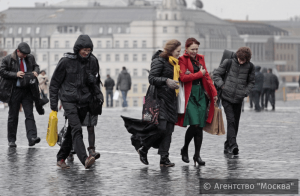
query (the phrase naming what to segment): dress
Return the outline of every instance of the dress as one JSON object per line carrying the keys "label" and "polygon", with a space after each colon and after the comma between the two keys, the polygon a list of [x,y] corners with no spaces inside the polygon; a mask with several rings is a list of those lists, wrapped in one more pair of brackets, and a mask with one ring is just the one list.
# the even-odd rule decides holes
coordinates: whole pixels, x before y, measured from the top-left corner
{"label": "dress", "polygon": [[[189,100],[187,106],[183,126],[192,125],[199,125],[199,127],[205,127],[206,123],[206,116],[207,104],[208,100],[206,99],[205,90],[201,81],[201,79],[198,79],[193,81],[192,89],[191,92]],[[195,62],[192,62],[194,69],[194,73],[196,73],[200,71],[200,69],[196,64]]]}
{"label": "dress", "polygon": [[98,121],[98,115],[92,115],[88,112],[82,124],[82,126],[96,126]]}

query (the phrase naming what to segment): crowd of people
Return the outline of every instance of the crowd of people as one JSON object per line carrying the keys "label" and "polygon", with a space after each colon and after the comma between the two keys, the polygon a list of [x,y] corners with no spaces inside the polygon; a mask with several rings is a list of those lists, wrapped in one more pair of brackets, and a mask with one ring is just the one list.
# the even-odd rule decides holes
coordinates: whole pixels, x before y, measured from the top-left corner
{"label": "crowd of people", "polygon": [[[198,53],[200,42],[194,38],[188,38],[183,46],[178,40],[174,39],[167,42],[163,50],[159,50],[153,55],[148,79],[151,86],[155,88],[159,106],[158,124],[150,132],[134,139],[138,140],[136,148],[141,162],[148,165],[147,154],[151,147],[157,147],[161,157],[159,166],[172,167],[176,164],[169,160],[169,151],[175,126],[187,127],[180,154],[184,162],[189,163],[188,147],[193,138],[195,149],[193,157],[194,164],[205,165],[205,161],[201,159],[200,153],[203,139],[203,127],[212,122],[214,115],[214,107],[220,99],[227,118],[227,138],[224,144],[224,153],[236,155],[240,153],[237,142],[237,136],[243,100],[249,95],[253,97],[256,111],[266,108],[269,100],[275,110],[275,100],[274,93],[278,86],[278,80],[270,68],[266,73],[260,71],[260,66],[255,66],[250,62],[252,54],[249,47],[241,47],[230,57],[226,58],[214,72],[212,78],[207,70],[204,57]],[[50,80],[48,78],[45,71],[41,71],[31,52],[28,44],[22,42],[14,52],[3,59],[0,68],[0,100],[9,104],[9,112],[7,128],[8,142],[9,147],[16,147],[16,138],[20,103],[24,109],[26,130],[30,147],[40,142],[33,113],[34,102],[37,107],[38,103],[33,92],[28,86],[22,85],[27,76],[38,78],[40,91],[50,99],[50,107],[52,111],[58,111],[60,99],[68,126],[64,141],[57,154],[57,166],[65,169],[69,167],[65,160],[73,161],[75,152],[85,168],[89,168],[94,164],[95,160],[100,158],[100,153],[95,151],[95,134],[94,129],[98,121],[98,115],[92,112],[95,103],[99,103],[104,101],[100,86],[102,84],[99,72],[100,67],[97,59],[93,54],[93,43],[88,35],[80,35],[74,45],[73,53],[65,53],[63,58],[61,58]],[[127,107],[127,93],[131,88],[131,77],[124,66],[118,77],[117,84],[108,74],[104,84],[106,91],[106,107],[113,107],[113,92],[114,86],[121,91],[123,100],[122,107]],[[177,107],[178,95],[184,88],[179,88],[179,81],[184,87],[185,104],[183,113],[177,113]],[[83,141],[82,126],[86,126],[88,131],[88,155]],[[261,106],[258,104],[261,98]],[[184,53],[180,56],[182,49]]]}

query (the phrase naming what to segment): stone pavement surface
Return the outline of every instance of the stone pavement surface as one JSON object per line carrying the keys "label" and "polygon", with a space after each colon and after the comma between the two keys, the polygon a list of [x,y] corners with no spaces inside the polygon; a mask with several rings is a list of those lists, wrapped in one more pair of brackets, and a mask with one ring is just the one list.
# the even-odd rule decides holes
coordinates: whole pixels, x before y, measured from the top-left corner
{"label": "stone pavement surface", "polygon": [[[192,161],[188,164],[181,161],[180,150],[183,145],[185,129],[177,127],[173,135],[170,153],[170,160],[176,164],[174,168],[159,168],[159,156],[156,149],[150,149],[148,157],[150,164],[146,166],[142,164],[130,141],[130,135],[126,130],[120,115],[129,116],[135,118],[141,118],[141,108],[130,108],[124,111],[120,108],[105,108],[96,128],[96,146],[101,156],[90,170],[85,170],[75,155],[74,163],[69,163],[72,169],[62,170],[56,166],[56,155],[59,146],[49,147],[45,139],[49,114],[49,108],[44,116],[39,116],[35,113],[38,131],[38,135],[43,141],[32,148],[28,146],[24,122],[24,114],[20,112],[17,141],[17,148],[9,148],[7,144],[7,118],[8,108],[0,111],[0,123],[1,127],[0,136],[0,159],[1,163],[0,176],[0,196],[13,195],[39,195],[153,195],[199,195],[199,178],[233,179],[240,178],[250,179],[257,178],[293,178],[300,179],[300,101],[277,102],[277,110],[257,113],[247,108],[249,104],[245,103],[245,110],[242,114],[239,132],[237,140],[240,148],[240,155],[236,157],[224,156],[223,151],[223,144],[226,136],[215,136],[204,133],[204,139],[201,151],[201,157],[206,162],[206,166],[194,166]],[[64,126],[63,112],[59,112],[59,130]],[[192,140],[189,151],[191,161],[194,151],[194,145]],[[87,135],[86,126],[83,130],[85,143],[87,145]]]}

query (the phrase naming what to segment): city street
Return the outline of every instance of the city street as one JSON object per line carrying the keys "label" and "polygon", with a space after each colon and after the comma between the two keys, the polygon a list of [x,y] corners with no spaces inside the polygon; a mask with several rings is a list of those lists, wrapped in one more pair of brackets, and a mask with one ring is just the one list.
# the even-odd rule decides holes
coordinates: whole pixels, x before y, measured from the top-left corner
{"label": "city street", "polygon": [[[189,149],[190,164],[185,163],[181,160],[180,151],[184,143],[185,128],[176,127],[173,135],[170,153],[170,160],[176,164],[174,168],[160,168],[159,163],[160,158],[156,149],[151,149],[148,154],[149,166],[144,165],[140,162],[139,157],[131,143],[129,134],[125,128],[121,115],[137,118],[141,118],[141,108],[129,108],[125,111],[120,108],[105,108],[96,128],[96,150],[102,154],[91,169],[86,170],[75,155],[74,163],[67,162],[72,168],[68,170],[63,170],[56,166],[56,154],[60,146],[49,147],[46,141],[47,128],[50,109],[46,109],[46,115],[40,116],[34,112],[38,130],[38,136],[42,138],[40,143],[33,147],[29,147],[26,135],[24,120],[24,113],[20,113],[17,140],[17,148],[9,148],[7,140],[7,126],[8,108],[0,109],[0,121],[1,125],[0,140],[0,155],[1,165],[0,174],[1,178],[0,185],[0,196],[47,195],[132,195],[136,196],[147,195],[186,195],[191,196],[198,195],[200,191],[200,179],[205,178],[214,179],[253,179],[257,178],[266,179],[288,178],[293,179],[300,179],[300,101],[278,102],[275,112],[267,111],[257,113],[248,107],[249,103],[245,103],[245,111],[242,113],[237,141],[240,149],[239,156],[232,157],[223,154],[223,146],[226,136],[219,136],[211,135],[205,132],[201,152],[201,157],[206,162],[206,166],[195,166],[192,160],[194,151],[194,144],[192,140]],[[63,112],[59,112],[58,130],[62,128],[64,123]],[[87,131],[85,126],[83,130],[85,144],[87,148]],[[226,128],[226,118],[223,112],[224,123]]]}

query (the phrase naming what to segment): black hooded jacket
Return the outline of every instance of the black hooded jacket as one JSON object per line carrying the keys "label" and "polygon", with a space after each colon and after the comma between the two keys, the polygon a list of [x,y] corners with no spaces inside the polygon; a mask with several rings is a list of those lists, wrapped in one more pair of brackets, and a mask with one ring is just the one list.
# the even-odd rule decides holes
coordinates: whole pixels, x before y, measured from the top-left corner
{"label": "black hooded jacket", "polygon": [[[80,35],[77,40],[75,44],[73,49],[75,53],[66,53],[65,57],[61,58],[53,74],[51,81],[49,90],[50,94],[50,105],[52,110],[57,111],[58,107],[58,98],[63,102],[68,102],[75,103],[79,105],[87,105],[91,98],[93,92],[96,96],[101,93],[100,88],[100,83],[99,66],[97,58],[91,52],[88,58],[82,58],[79,54],[80,49],[85,48],[91,48],[93,51],[93,45],[92,41],[88,35]],[[88,74],[90,73],[95,76],[97,79],[95,84],[91,85],[88,82]]]}
{"label": "black hooded jacket", "polygon": [[261,67],[260,66],[256,66],[255,69],[255,84],[252,90],[253,91],[262,91],[264,80],[264,74],[260,72]]}
{"label": "black hooded jacket", "polygon": [[166,59],[159,56],[159,55],[162,51],[159,50],[153,55],[152,59],[151,68],[148,79],[150,84],[155,86],[157,90],[157,96],[160,101],[161,106],[160,109],[159,119],[164,119],[168,121],[169,122],[176,123],[177,121],[177,99],[175,91],[167,86],[166,81],[169,77],[169,79],[173,79],[174,72],[174,68]]}

